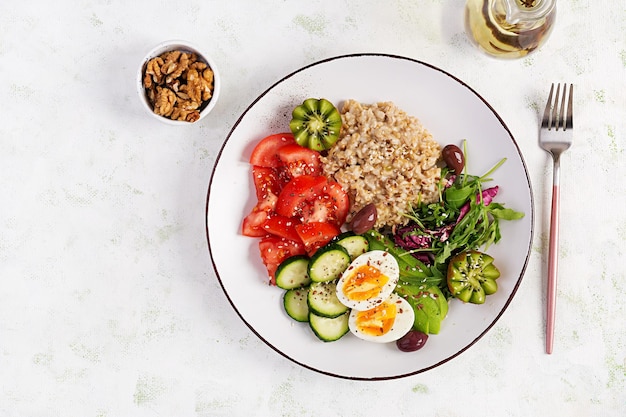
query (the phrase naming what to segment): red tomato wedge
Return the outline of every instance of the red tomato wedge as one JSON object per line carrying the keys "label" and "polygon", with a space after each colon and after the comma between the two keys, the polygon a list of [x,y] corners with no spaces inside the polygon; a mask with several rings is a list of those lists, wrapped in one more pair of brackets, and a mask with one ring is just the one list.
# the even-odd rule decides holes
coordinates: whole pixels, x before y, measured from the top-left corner
{"label": "red tomato wedge", "polygon": [[308,255],[311,256],[320,248],[328,243],[335,237],[341,233],[339,227],[331,223],[321,222],[308,222],[310,223],[296,225],[295,230],[304,244],[305,249]]}
{"label": "red tomato wedge", "polygon": [[264,225],[269,215],[268,211],[260,209],[259,206],[255,206],[251,212],[244,218],[242,225],[242,235],[250,237],[263,237],[268,235],[267,231],[263,229],[263,225]]}
{"label": "red tomato wedge", "polygon": [[339,184],[322,176],[303,175],[295,178],[288,183],[279,194],[275,209],[278,214],[288,217],[298,217],[302,223],[315,222],[329,222],[339,226],[345,222],[349,208],[349,199],[347,194]]}
{"label": "red tomato wedge", "polygon": [[[286,182],[281,179],[277,169],[273,168],[257,166],[252,166],[252,173],[255,190],[258,202],[249,214],[244,218],[242,226],[242,234],[251,237],[262,237],[271,234],[271,230],[277,229],[274,222],[270,226],[270,230],[267,229],[266,224],[276,205],[278,199],[278,195]],[[297,234],[293,231],[287,237],[298,239]]]}
{"label": "red tomato wedge", "polygon": [[278,148],[277,153],[278,157],[290,178],[294,178],[303,175],[322,175],[322,169],[319,152],[315,151],[297,144],[289,144]]}
{"label": "red tomato wedge", "polygon": [[339,226],[344,224],[348,215],[350,207],[350,201],[347,193],[337,181],[329,180],[328,186],[325,190],[326,193],[334,210],[334,222]]}
{"label": "red tomato wedge", "polygon": [[266,198],[269,193],[279,196],[278,195],[286,182],[281,179],[277,169],[273,168],[258,166],[252,166],[252,173],[257,199],[262,200]]}
{"label": "red tomato wedge", "polygon": [[295,144],[295,139],[291,133],[281,133],[279,134],[274,134],[266,137],[257,144],[253,150],[250,159],[250,163],[253,165],[274,168],[281,166],[281,162],[276,152],[283,146],[290,144]]}
{"label": "red tomato wedge", "polygon": [[320,194],[328,182],[327,178],[321,176],[303,175],[293,179],[285,185],[278,197],[276,208],[276,212],[281,215],[287,217],[300,217],[303,209],[308,203],[314,201]]}
{"label": "red tomato wedge", "polygon": [[261,239],[259,242],[259,248],[262,260],[268,271],[271,285],[275,285],[275,272],[279,265],[286,259],[292,256],[305,254],[304,244],[273,236],[269,236]]}
{"label": "red tomato wedge", "polygon": [[277,168],[273,168],[257,166],[253,166],[252,172],[256,195],[258,200],[257,209],[268,211],[273,211],[276,205],[278,198],[280,192],[287,181],[280,173]]}
{"label": "red tomato wedge", "polygon": [[287,239],[297,242],[302,242],[296,228],[300,223],[296,218],[289,218],[275,214],[270,214],[261,226],[264,231],[269,234]]}

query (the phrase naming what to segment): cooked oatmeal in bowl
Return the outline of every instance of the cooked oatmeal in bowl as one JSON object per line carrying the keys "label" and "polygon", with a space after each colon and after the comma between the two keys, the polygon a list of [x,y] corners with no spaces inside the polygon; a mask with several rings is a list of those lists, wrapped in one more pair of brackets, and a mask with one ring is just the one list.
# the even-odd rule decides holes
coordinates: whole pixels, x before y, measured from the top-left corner
{"label": "cooked oatmeal in bowl", "polygon": [[409,205],[421,202],[429,203],[438,200],[437,185],[441,175],[441,171],[437,163],[441,156],[441,147],[417,118],[409,115],[391,102],[381,102],[369,105],[360,103],[354,100],[346,100],[341,111],[343,125],[340,138],[327,155],[321,158],[325,175],[332,177],[347,191],[350,197],[350,212],[348,220],[368,203],[375,203],[378,215],[375,228],[408,223],[404,215],[409,209]]}

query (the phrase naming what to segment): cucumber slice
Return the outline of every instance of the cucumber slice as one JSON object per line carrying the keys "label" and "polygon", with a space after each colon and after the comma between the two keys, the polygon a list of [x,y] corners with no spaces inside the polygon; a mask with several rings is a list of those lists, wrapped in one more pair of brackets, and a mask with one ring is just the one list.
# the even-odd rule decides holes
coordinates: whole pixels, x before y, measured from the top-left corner
{"label": "cucumber slice", "polygon": [[335,318],[321,317],[311,312],[309,315],[309,324],[315,335],[321,340],[325,342],[330,342],[338,340],[349,331],[348,323],[349,313],[345,313]]}
{"label": "cucumber slice", "polygon": [[283,303],[286,313],[293,319],[299,322],[307,322],[309,319],[309,309],[307,301],[308,287],[304,287],[302,288],[297,288],[286,291],[283,297]]}
{"label": "cucumber slice", "polygon": [[339,235],[334,242],[344,247],[350,256],[351,260],[353,260],[360,255],[368,251],[369,249],[369,243],[367,238],[363,236],[354,234],[353,232],[346,232]]}
{"label": "cucumber slice", "polygon": [[348,311],[348,307],[341,303],[336,294],[336,282],[333,281],[326,282],[312,283],[309,289],[307,298],[309,310],[317,315],[324,317],[333,318],[337,317]]}
{"label": "cucumber slice", "polygon": [[307,286],[311,281],[308,274],[309,258],[304,255],[297,255],[288,258],[279,265],[276,271],[276,285],[280,288],[288,290],[291,289]]}
{"label": "cucumber slice", "polygon": [[342,125],[342,121],[340,113],[332,103],[325,99],[308,98],[293,110],[290,125],[290,129],[294,136],[296,142],[302,146],[318,151],[326,150],[333,146],[338,139]]}
{"label": "cucumber slice", "polygon": [[310,279],[314,282],[323,282],[335,280],[347,269],[351,261],[350,256],[344,247],[335,243],[331,243],[321,248],[314,254],[309,263],[308,272]]}

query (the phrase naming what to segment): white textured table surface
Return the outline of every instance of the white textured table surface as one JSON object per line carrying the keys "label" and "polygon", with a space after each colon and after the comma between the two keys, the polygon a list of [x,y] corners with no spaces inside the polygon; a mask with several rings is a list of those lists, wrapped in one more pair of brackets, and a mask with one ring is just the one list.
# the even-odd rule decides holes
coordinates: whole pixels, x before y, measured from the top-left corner
{"label": "white textured table surface", "polygon": [[[0,6],[0,240],[0,416],[18,416],[454,416],[626,416],[626,278],[626,185],[626,5],[614,0],[559,0],[556,28],[541,51],[522,60],[500,61],[482,55],[470,44],[462,28],[462,0],[326,1],[81,1],[2,2]],[[238,318],[217,282],[209,257],[204,228],[205,200],[209,177],[220,146],[243,110],[263,91],[286,74],[320,59],[354,52],[381,52],[411,57],[439,67],[457,76],[484,97],[504,119],[521,148],[530,172],[536,203],[535,239],[527,273],[512,304],[490,332],[462,355],[426,373],[392,381],[362,382],[332,378],[299,367],[267,347]],[[198,44],[216,59],[223,78],[222,95],[213,113],[196,124],[181,128],[160,124],[143,112],[135,92],[135,72],[143,55],[156,43],[178,37]],[[562,158],[562,234],[555,354],[544,354],[545,264],[552,161],[537,145],[537,122],[551,82],[573,82],[576,86],[575,145]]]}

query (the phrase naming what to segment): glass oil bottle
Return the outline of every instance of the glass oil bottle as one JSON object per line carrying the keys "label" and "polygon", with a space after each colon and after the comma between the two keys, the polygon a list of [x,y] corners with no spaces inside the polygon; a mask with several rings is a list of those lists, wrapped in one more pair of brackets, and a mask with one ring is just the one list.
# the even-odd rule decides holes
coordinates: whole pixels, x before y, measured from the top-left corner
{"label": "glass oil bottle", "polygon": [[556,11],[556,0],[466,0],[465,20],[466,28],[470,36],[480,49],[490,55],[501,58],[518,58],[523,57],[540,47],[546,40],[551,31],[554,24]]}

